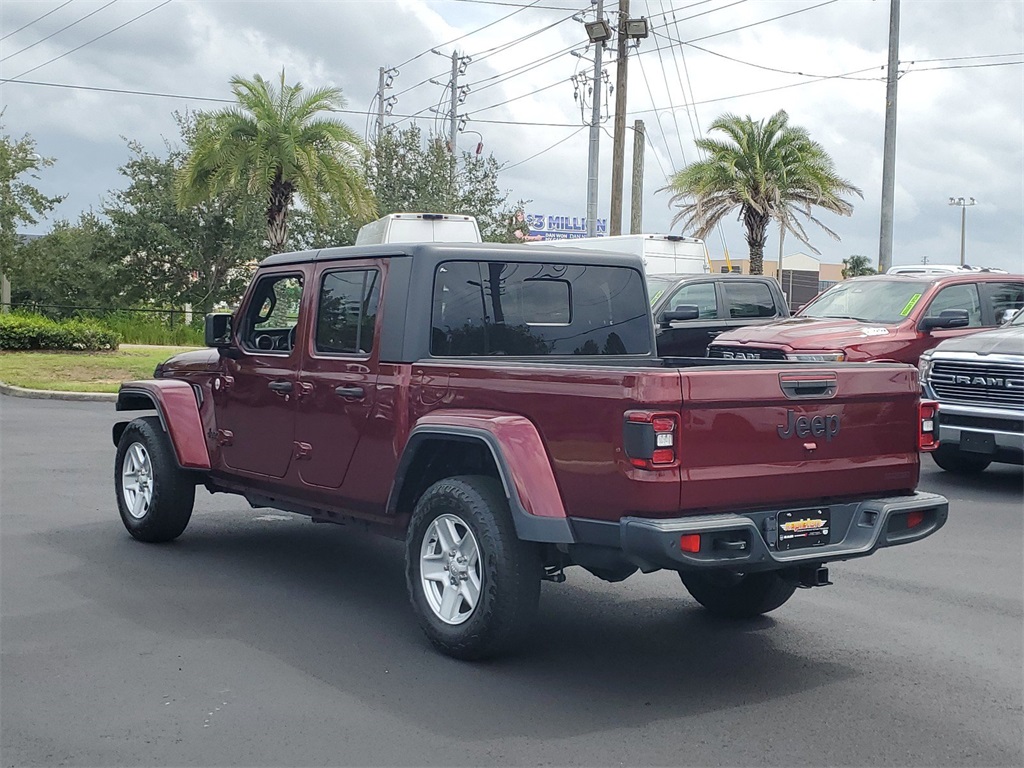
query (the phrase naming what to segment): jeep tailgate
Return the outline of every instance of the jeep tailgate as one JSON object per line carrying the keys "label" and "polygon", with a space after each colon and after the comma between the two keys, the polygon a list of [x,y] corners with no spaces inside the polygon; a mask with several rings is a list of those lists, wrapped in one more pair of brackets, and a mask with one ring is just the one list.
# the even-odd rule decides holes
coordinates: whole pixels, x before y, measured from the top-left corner
{"label": "jeep tailgate", "polygon": [[915,369],[907,365],[875,363],[867,364],[842,364],[827,368],[808,366],[764,367],[681,369],[681,412],[679,457],[681,478],[680,510],[732,510],[782,504],[788,507],[838,497],[913,491],[919,479],[918,422],[919,389]]}

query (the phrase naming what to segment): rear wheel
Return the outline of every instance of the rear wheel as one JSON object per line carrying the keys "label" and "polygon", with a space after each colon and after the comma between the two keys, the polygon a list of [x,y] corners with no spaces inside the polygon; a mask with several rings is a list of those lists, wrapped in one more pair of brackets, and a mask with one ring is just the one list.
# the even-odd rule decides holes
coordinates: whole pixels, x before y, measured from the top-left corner
{"label": "rear wheel", "polygon": [[948,444],[939,446],[931,455],[936,464],[945,471],[961,474],[973,474],[983,472],[989,465],[992,460],[985,457],[961,452],[957,446]]}
{"label": "rear wheel", "polygon": [[536,614],[542,570],[538,545],[518,539],[501,484],[491,477],[463,476],[441,480],[426,490],[415,507],[406,537],[406,572],[408,593],[420,624],[431,643],[448,656],[470,660],[494,656],[510,650],[526,636]]}
{"label": "rear wheel", "polygon": [[695,572],[680,572],[680,579],[687,590],[695,600],[714,614],[734,618],[749,618],[775,610],[789,600],[797,588],[797,583],[784,579],[775,571],[748,573],[739,573],[727,571]]}
{"label": "rear wheel", "polygon": [[176,538],[186,529],[194,506],[195,484],[190,474],[178,466],[170,440],[157,417],[143,417],[133,421],[125,428],[118,445],[115,462],[115,489],[120,516],[128,532],[136,539],[147,542],[166,542]]}

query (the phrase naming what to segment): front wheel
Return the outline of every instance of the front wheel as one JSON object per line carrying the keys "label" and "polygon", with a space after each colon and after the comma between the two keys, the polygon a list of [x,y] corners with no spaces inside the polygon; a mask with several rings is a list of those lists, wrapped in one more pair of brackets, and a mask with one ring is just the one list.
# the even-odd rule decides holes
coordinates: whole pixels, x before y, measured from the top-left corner
{"label": "front wheel", "polygon": [[471,660],[495,656],[511,649],[526,636],[537,611],[542,570],[538,545],[518,539],[501,483],[491,477],[463,476],[444,479],[429,487],[415,506],[406,536],[406,580],[410,599],[422,629],[432,644],[450,657]]}
{"label": "front wheel", "polygon": [[679,572],[682,583],[693,598],[712,613],[732,618],[751,618],[774,610],[788,601],[797,588],[796,582],[784,579],[775,571],[748,573],[739,573],[728,571],[695,572]]}
{"label": "front wheel", "polygon": [[167,542],[176,538],[186,529],[194,506],[195,484],[189,473],[178,466],[170,440],[157,417],[144,417],[132,421],[125,429],[119,441],[115,461],[115,487],[119,513],[125,527],[134,538],[147,542]]}
{"label": "front wheel", "polygon": [[974,474],[982,472],[989,466],[991,460],[983,456],[970,455],[960,451],[957,445],[939,445],[931,455],[936,464],[943,470],[959,474]]}

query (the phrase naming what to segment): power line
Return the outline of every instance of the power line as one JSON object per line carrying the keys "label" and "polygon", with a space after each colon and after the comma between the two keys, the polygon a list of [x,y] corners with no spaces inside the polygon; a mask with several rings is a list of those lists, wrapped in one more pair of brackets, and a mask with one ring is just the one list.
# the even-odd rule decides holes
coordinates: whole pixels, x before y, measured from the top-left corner
{"label": "power line", "polygon": [[575,130],[567,136],[563,138],[546,148],[530,156],[525,159],[510,165],[504,165],[499,169],[503,171],[517,167],[530,161],[546,153],[577,135],[588,126],[577,126]]}
{"label": "power line", "polygon": [[443,48],[506,20],[529,8],[534,7],[539,0],[533,0],[535,1],[526,5],[518,6],[518,10],[512,12],[496,20],[464,34],[437,46],[433,46],[416,55],[395,67],[398,69],[424,56],[435,48]]}
{"label": "power line", "polygon": [[19,50],[0,59],[0,63],[24,52],[74,26],[78,24],[117,2],[119,0],[110,0],[106,4],[47,36]]}
{"label": "power line", "polygon": [[558,80],[548,85],[540,87],[528,93],[509,98],[501,102],[490,105],[490,106],[472,110],[472,113],[475,114],[493,109],[536,94],[569,82],[568,78],[563,77]]}
{"label": "power line", "polygon": [[69,4],[73,0],[67,0],[60,5],[36,18],[19,28],[0,37],[0,41],[4,40],[20,32],[45,18]]}
{"label": "power line", "polygon": [[15,76],[16,79],[28,74],[75,52],[115,32],[144,17],[170,3],[173,0],[164,0],[161,3],[119,25],[108,31],[64,53],[50,59]]}
{"label": "power line", "polygon": [[581,11],[586,9],[558,6],[538,5],[537,2],[526,4],[510,2],[498,0],[454,0],[457,2],[462,2],[474,4],[513,7],[523,10],[528,8],[549,10],[572,11]]}

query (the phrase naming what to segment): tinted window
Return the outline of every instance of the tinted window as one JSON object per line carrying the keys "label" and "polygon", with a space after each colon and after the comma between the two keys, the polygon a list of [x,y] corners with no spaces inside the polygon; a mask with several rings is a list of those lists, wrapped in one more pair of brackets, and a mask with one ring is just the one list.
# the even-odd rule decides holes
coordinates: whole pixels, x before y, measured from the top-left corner
{"label": "tinted window", "polygon": [[302,294],[302,277],[295,275],[262,277],[257,283],[246,311],[239,336],[242,345],[247,348],[263,350],[290,351],[294,340],[292,331],[297,324]]}
{"label": "tinted window", "polygon": [[653,275],[646,275],[647,289],[652,307],[658,301],[665,291],[671,288],[678,280],[678,278]]}
{"label": "tinted window", "polygon": [[697,283],[681,287],[670,299],[668,309],[675,310],[684,305],[696,305],[699,311],[698,319],[713,319],[717,317],[717,302],[715,288],[713,283]]}
{"label": "tinted window", "polygon": [[1021,309],[1024,304],[1024,283],[986,283],[985,286],[991,301],[994,317],[997,323],[1003,322],[1007,312]]}
{"label": "tinted window", "polygon": [[734,282],[726,280],[721,283],[725,296],[725,304],[729,318],[764,318],[776,316],[777,312],[772,293],[768,285],[760,282]]}
{"label": "tinted window", "polygon": [[946,287],[939,291],[928,307],[925,317],[938,317],[944,309],[967,309],[969,320],[968,327],[981,327],[981,308],[977,284],[960,284]]}
{"label": "tinted window", "polygon": [[441,356],[510,355],[520,356],[649,354],[652,331],[640,272],[629,268],[504,262],[447,262],[439,265],[434,279],[431,354]]}
{"label": "tinted window", "polygon": [[342,354],[367,354],[372,351],[375,325],[379,299],[379,273],[376,269],[332,272],[325,275],[322,282],[316,323],[316,349],[320,352]]}

